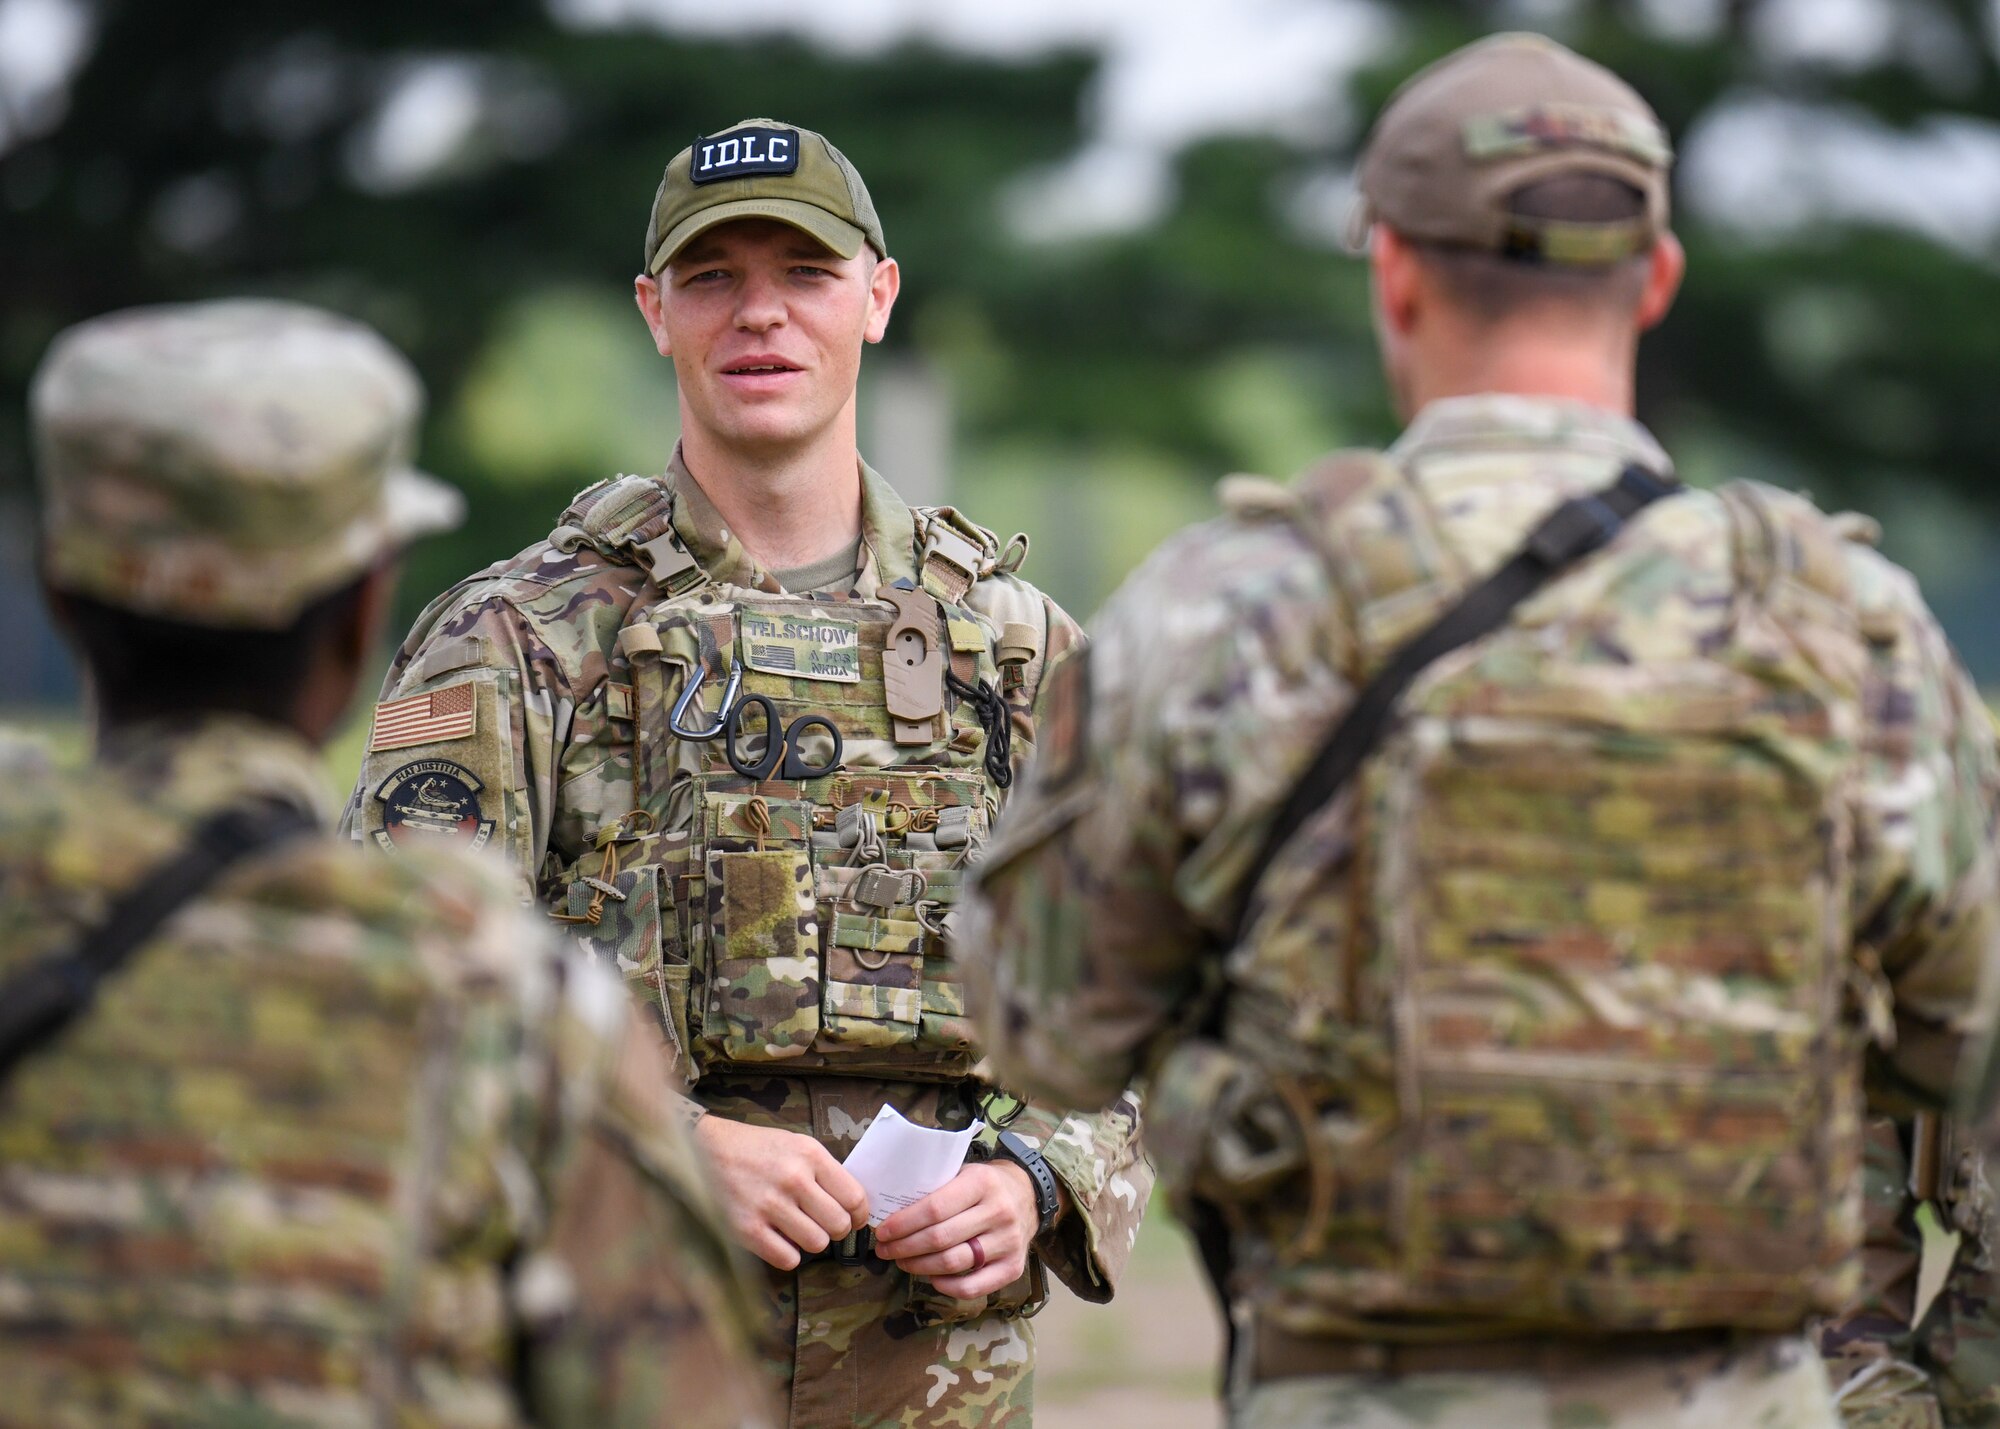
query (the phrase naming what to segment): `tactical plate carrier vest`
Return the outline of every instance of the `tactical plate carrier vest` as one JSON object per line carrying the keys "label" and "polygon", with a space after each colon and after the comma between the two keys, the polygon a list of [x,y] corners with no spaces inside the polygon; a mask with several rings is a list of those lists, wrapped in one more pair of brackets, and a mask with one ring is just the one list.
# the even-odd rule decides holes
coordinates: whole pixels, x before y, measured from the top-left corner
{"label": "tactical plate carrier vest", "polygon": [[[1202,1132],[1161,1128],[1155,1144],[1168,1170],[1234,1224],[1238,1271],[1276,1321],[1305,1334],[1427,1337],[1443,1325],[1580,1334],[1714,1325],[1792,1329],[1856,1291],[1860,1039],[1848,992],[1867,979],[1849,939],[1849,810],[1867,646],[1849,593],[1842,539],[1826,516],[1773,488],[1741,484],[1663,501],[1589,562],[1523,605],[1499,632],[1439,660],[1405,694],[1400,718],[1343,800],[1353,858],[1329,866],[1329,837],[1312,822],[1272,864],[1266,908],[1229,960],[1231,991],[1220,1039],[1171,1057],[1155,1105],[1208,1106]],[[1290,514],[1324,557],[1343,606],[1356,687],[1455,602],[1466,584],[1423,493],[1386,459],[1349,455],[1302,482]],[[1690,569],[1707,605],[1685,620],[1655,614],[1647,583],[1689,589]]]}
{"label": "tactical plate carrier vest", "polygon": [[[971,1072],[974,1045],[950,942],[949,919],[998,808],[1001,784],[987,766],[1005,767],[1007,709],[998,692],[1017,692],[1042,635],[1012,624],[1000,631],[958,602],[998,565],[996,539],[948,509],[915,511],[921,586],[872,596],[795,596],[713,582],[670,529],[625,556],[649,567],[654,589],[634,603],[618,636],[611,680],[628,689],[634,733],[635,812],[598,833],[594,849],[565,874],[569,902],[555,911],[653,992],[690,1082],[719,1069],[790,1074],[822,1072],[953,1081]],[[725,740],[752,766],[804,716],[821,717],[840,735],[840,767],[816,778],[747,777],[730,765]],[[583,528],[602,549],[620,545],[602,516],[630,506],[617,487],[589,508]],[[825,726],[800,725],[789,748],[815,768],[834,754]],[[769,700],[777,718],[768,725],[750,696]],[[731,708],[740,710],[737,729],[721,729]]]}

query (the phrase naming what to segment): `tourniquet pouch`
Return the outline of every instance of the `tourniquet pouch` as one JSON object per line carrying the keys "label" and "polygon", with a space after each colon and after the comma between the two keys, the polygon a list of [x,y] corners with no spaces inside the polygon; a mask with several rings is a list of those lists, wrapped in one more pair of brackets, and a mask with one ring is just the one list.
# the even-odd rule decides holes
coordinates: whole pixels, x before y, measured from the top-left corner
{"label": "tourniquet pouch", "polygon": [[[971,1036],[949,940],[949,919],[990,819],[989,791],[977,763],[986,736],[974,712],[945,694],[943,649],[936,663],[937,714],[927,725],[896,724],[885,705],[883,651],[898,609],[882,601],[790,597],[723,587],[664,602],[629,623],[618,645],[635,694],[635,779],[643,815],[664,830],[651,847],[677,850],[680,866],[661,875],[663,969],[685,967],[685,1006],[677,1018],[698,1070],[715,1065],[764,1065],[949,1078],[970,1070]],[[754,779],[731,767],[723,743],[725,702],[750,696],[768,698],[778,717],[768,729],[760,707],[736,730],[738,762],[752,765],[805,715],[821,716],[840,733],[840,767],[818,777]],[[832,741],[822,729],[801,725],[792,743],[815,768],[831,761]],[[934,630],[940,647],[977,626],[939,611]],[[991,655],[980,653],[978,668],[993,681]]]}
{"label": "tourniquet pouch", "polygon": [[686,1053],[691,1044],[688,1017],[690,937],[686,909],[689,898],[703,888],[703,880],[692,872],[691,840],[687,833],[664,835],[650,831],[650,817],[635,812],[598,833],[594,848],[564,874],[565,896],[551,911],[588,952],[612,964],[626,980],[646,986],[645,1002],[653,1007],[686,1075],[692,1075]]}

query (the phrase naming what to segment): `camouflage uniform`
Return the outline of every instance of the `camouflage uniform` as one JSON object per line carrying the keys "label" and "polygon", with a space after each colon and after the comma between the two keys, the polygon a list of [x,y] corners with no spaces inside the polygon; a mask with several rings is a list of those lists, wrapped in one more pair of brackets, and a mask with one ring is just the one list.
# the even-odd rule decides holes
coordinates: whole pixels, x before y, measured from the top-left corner
{"label": "camouflage uniform", "polygon": [[[1656,491],[1667,460],[1647,433],[1599,406],[1463,394],[1427,405],[1391,452],[1340,455],[1288,489],[1244,481],[1226,489],[1233,517],[1174,541],[1108,608],[1098,645],[1049,675],[1041,766],[982,874],[1000,957],[982,1020],[1000,1072],[1084,1106],[1149,1070],[1149,1145],[1171,1190],[1233,1273],[1236,1411],[1249,1423],[1832,1424],[1837,1410],[1803,1333],[1810,1317],[1849,1309],[1860,1286],[1863,1087],[1882,1114],[1942,1103],[1964,1044],[1993,1020],[1976,996],[1995,962],[1993,728],[1906,575],[1856,543],[1865,527],[1753,482],[1666,498],[1483,636],[1435,658],[1396,699],[1395,719],[1337,796],[1263,858],[1277,810],[1370,679],[1535,534],[1544,572],[1561,523],[1618,533],[1601,493]],[[1498,35],[1456,51],[1407,81],[1380,115],[1360,158],[1352,239],[1369,246],[1389,372],[1401,395],[1459,388],[1487,362],[1532,383],[1558,342],[1591,367],[1623,358],[1575,314],[1642,327],[1671,303],[1682,257],[1668,234],[1670,141],[1649,105],[1619,77],[1538,35]],[[1489,611],[1519,566],[1459,612]],[[1494,345],[1446,357],[1447,339]]]}
{"label": "camouflage uniform", "polygon": [[[991,1088],[974,1074],[943,927],[963,877],[964,853],[888,836],[914,805],[918,823],[958,806],[976,838],[1000,793],[975,772],[987,737],[965,705],[953,712],[926,779],[870,774],[898,759],[882,707],[839,703],[841,683],[750,672],[745,688],[778,698],[784,718],[820,704],[835,710],[846,736],[843,774],[798,785],[732,778],[714,747],[669,734],[669,706],[695,666],[712,670],[701,710],[719,711],[727,661],[758,658],[714,626],[725,606],[783,595],[710,506],[676,454],[664,478],[621,478],[582,493],[547,540],[449,590],[427,609],[398,653],[383,689],[388,704],[469,686],[479,712],[472,732],[437,744],[370,751],[347,816],[356,835],[389,844],[411,836],[394,826],[405,767],[449,764],[471,801],[455,829],[503,848],[537,894],[621,967],[677,1046],[695,1111],[809,1134],[843,1158],[882,1104],[925,1126],[966,1126]],[[852,1267],[825,1258],[770,1277],[796,1425],[1011,1422],[1030,1405],[1033,1312],[1043,1296],[1043,1264],[1085,1299],[1109,1299],[1147,1201],[1152,1174],[1137,1151],[1137,1103],[1127,1095],[1106,1113],[1071,1117],[1050,1106],[1028,1106],[1011,1127],[1044,1152],[1073,1207],[1037,1245],[1030,1276],[985,1304],[955,1301],[872,1257]],[[953,649],[1003,689],[1017,757],[1036,736],[1030,710],[1043,666],[1075,643],[1075,625],[1040,593],[997,566],[998,542],[949,510],[913,511],[864,464],[861,593],[902,580],[949,596]],[[888,862],[924,871],[929,921],[921,934],[914,906],[828,914],[824,947],[804,890],[797,934],[780,929],[800,972],[771,979],[776,960],[761,935],[717,931],[709,965],[697,930],[728,915],[715,879],[707,907],[690,887],[690,833],[759,859],[766,839],[806,845],[805,803],[882,815]],[[751,1000],[754,1036],[718,1030],[721,1001],[703,1018],[702,978],[723,979],[725,960],[741,960],[736,993]],[[666,595],[662,609],[711,632],[680,652],[639,614]],[[803,618],[868,622],[874,602],[790,597]],[[819,879],[839,878],[836,836],[825,822],[810,837]],[[872,980],[845,939],[868,931],[883,968]],[[879,1047],[893,1032],[905,997],[913,1040]],[[940,546],[969,566],[939,582]],[[911,947],[925,971],[902,983]]]}
{"label": "camouflage uniform", "polygon": [[[37,1429],[162,1425],[768,1424],[753,1301],[684,1127],[664,1105],[662,1052],[613,979],[571,955],[515,903],[500,867],[441,847],[387,868],[324,830],[249,857],[174,914],[76,1022],[12,1071],[0,1096],[0,1425]],[[180,623],[274,627],[452,514],[451,495],[402,466],[418,405],[414,374],[366,328],[292,304],[224,303],[116,314],[59,339],[35,388],[47,570],[62,589]],[[0,797],[0,979],[67,947],[219,810],[268,800],[329,823],[318,752],[280,726],[220,712],[108,728],[96,763],[73,775],[10,757]]]}
{"label": "camouflage uniform", "polygon": [[[1049,676],[1040,763],[981,872],[972,945],[996,948],[991,994],[973,999],[999,1072],[1042,1094],[1092,1106],[1149,1067],[1148,1141],[1175,1195],[1231,1196],[1243,1390],[1264,1338],[1376,1343],[1390,1369],[1402,1342],[1446,1339],[1744,1325],[1735,1343],[1660,1350],[1606,1349],[1586,1363],[1471,1368],[1257,1380],[1236,1403],[1244,1424],[1833,1424],[1825,1375],[1800,1332],[1806,1301],[1837,1305],[1852,1293],[1858,1201],[1860,1037],[1840,1032],[1841,1069],[1812,1112],[1807,1179],[1783,1177],[1785,1122],[1715,1115],[1676,1129],[1697,1102],[1634,1103],[1625,1114],[1657,1119],[1669,1159],[1653,1168],[1606,1160],[1647,1125],[1598,1128],[1587,1096],[1542,1125],[1505,1119],[1556,1112],[1474,1100],[1486,1084],[1421,1083],[1427,1099],[1464,1098],[1453,1122],[1425,1122],[1426,1160],[1415,1161],[1399,1047],[1487,1037],[1480,993],[1461,986],[1455,1011],[1411,997],[1397,917],[1486,920],[1558,918],[1570,899],[1670,928],[1710,905],[1674,901],[1681,832],[1661,825],[1634,856],[1620,845],[1649,815],[1581,752],[1548,765],[1507,801],[1477,805],[1474,834],[1457,825],[1436,904],[1374,839],[1405,814],[1399,781],[1428,754],[1395,740],[1270,869],[1249,938],[1218,965],[1263,828],[1368,669],[1510,551],[1560,499],[1601,489],[1627,461],[1664,471],[1665,455],[1635,423],[1583,405],[1504,396],[1433,402],[1343,505],[1322,472],[1292,490],[1242,481],[1227,489],[1235,514],[1169,542],[1106,607],[1088,651]],[[1588,700],[1620,722],[1685,689],[1640,684],[1649,660],[1693,679],[1678,651],[1720,649],[1758,581],[1805,614],[1799,645],[1845,671],[1850,771],[1833,781],[1852,832],[1846,899],[1829,934],[1855,961],[1841,972],[1880,1041],[1872,1084],[1903,1096],[1947,1094],[1978,986],[1996,954],[1991,844],[1997,766],[1990,722],[1907,576],[1796,497],[1685,492],[1642,514],[1611,549],[1521,607],[1512,629],[1443,661],[1407,697],[1508,715],[1523,651],[1576,650],[1590,671],[1557,709]],[[1644,1062],[1722,1054],[1723,1028],[1692,1050],[1648,1028],[1643,1009],[1666,994],[1643,941],[1601,968],[1579,944],[1559,1001],[1540,993],[1525,939],[1485,1058],[1533,1045],[1589,1008],[1573,1032],[1607,1055],[1638,1036]],[[1736,1177],[1717,1204],[1769,1203],[1771,1219],[1737,1251],[1749,1266],[1786,1253],[1785,1234],[1817,1239],[1798,1296],[1739,1281],[1737,1310],[1720,1309],[1724,1278],[1697,1289],[1647,1245],[1683,1201],[1649,1202],[1640,1176],[1700,1192],[1703,1178]],[[1498,1272],[1547,1248],[1578,1244],[1576,1291],[1593,1312],[1569,1326],[1533,1279],[1520,1283],[1521,1322],[1484,1307],[1466,1267]],[[1551,837],[1602,843],[1605,866],[1572,892],[1509,864]],[[1716,944],[1728,982],[1687,978],[1677,1016],[1754,1006],[1752,966]],[[1744,894],[1716,870],[1702,874],[1700,900],[1740,899],[1729,918],[1761,920],[1758,855],[1739,851]],[[1233,990],[1220,1042],[1188,1038],[1185,1021],[1218,971]],[[1746,508],[1770,514],[1778,573],[1733,561]],[[1699,845],[1738,846],[1726,800],[1679,813]],[[1244,1065],[1266,1073],[1288,1111],[1242,1091]],[[1526,1180],[1482,1203],[1483,1185],[1512,1163]]]}

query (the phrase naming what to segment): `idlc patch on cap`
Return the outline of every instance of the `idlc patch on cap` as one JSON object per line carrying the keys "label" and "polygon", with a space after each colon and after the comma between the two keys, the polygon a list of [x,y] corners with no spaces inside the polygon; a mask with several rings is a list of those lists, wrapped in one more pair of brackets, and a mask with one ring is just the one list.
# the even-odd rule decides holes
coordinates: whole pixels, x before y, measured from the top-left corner
{"label": "idlc patch on cap", "polygon": [[745,127],[697,140],[692,147],[689,178],[696,185],[751,176],[793,173],[799,165],[799,130]]}

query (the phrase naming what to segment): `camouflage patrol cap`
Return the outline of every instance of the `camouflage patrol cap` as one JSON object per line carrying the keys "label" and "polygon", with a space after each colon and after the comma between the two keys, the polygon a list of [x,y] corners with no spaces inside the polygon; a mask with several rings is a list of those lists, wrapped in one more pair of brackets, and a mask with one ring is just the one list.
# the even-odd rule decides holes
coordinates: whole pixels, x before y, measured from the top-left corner
{"label": "camouflage patrol cap", "polygon": [[229,300],[126,310],[88,321],[59,334],[41,363],[29,394],[42,505],[43,566],[52,585],[147,614],[204,625],[282,628],[304,608],[418,536],[453,527],[463,516],[458,492],[408,466],[424,394],[410,363],[370,328],[319,309],[274,300]]}
{"label": "camouflage patrol cap", "polygon": [[[1368,227],[1379,220],[1406,237],[1561,263],[1607,264],[1644,250],[1667,228],[1670,144],[1657,116],[1636,91],[1609,70],[1538,34],[1504,33],[1467,45],[1422,70],[1401,86],[1378,119],[1362,154],[1358,183],[1360,193],[1349,235],[1352,247],[1364,248]],[[1508,212],[1508,200],[1520,189],[1543,179],[1573,173],[1603,174],[1627,182],[1644,197],[1639,217],[1608,222],[1574,222],[1524,217]]]}
{"label": "camouflage patrol cap", "polygon": [[797,227],[843,258],[854,258],[865,241],[881,256],[887,256],[880,220],[867,190],[853,164],[822,135],[765,118],[751,118],[717,134],[699,138],[670,161],[654,197],[644,248],[645,273],[656,276],[679,250],[699,234],[724,223],[744,218],[767,218]]}

